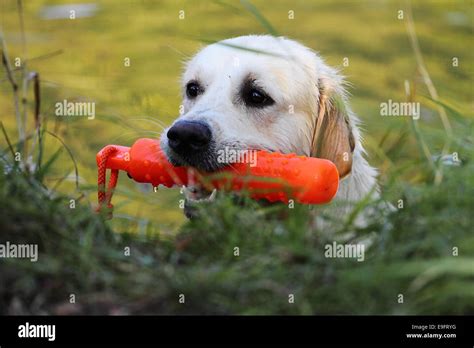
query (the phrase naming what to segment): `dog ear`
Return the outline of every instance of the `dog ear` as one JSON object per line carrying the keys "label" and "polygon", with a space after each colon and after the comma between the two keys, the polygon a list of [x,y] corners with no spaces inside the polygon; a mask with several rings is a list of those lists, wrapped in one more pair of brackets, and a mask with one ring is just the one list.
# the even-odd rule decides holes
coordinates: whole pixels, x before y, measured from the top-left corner
{"label": "dog ear", "polygon": [[341,79],[332,69],[328,68],[331,75],[321,78],[318,82],[318,88],[319,92],[318,101],[318,114],[314,125],[311,148],[311,156],[330,160],[336,165],[341,179],[349,175],[352,168],[352,163],[353,153],[355,146],[355,141],[349,117],[349,111],[347,106]]}

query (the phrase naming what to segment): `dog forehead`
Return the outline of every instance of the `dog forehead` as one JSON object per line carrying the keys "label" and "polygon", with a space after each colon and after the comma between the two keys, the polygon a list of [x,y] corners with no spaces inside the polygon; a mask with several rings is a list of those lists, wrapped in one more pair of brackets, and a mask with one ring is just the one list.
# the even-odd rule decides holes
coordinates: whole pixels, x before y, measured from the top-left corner
{"label": "dog forehead", "polygon": [[314,71],[314,53],[297,42],[291,40],[269,36],[252,36],[243,36],[218,42],[210,45],[201,50],[187,65],[183,77],[185,81],[195,78],[211,79],[215,75],[229,75],[243,73],[253,73],[261,77],[274,75],[277,79],[301,78],[306,77]]}

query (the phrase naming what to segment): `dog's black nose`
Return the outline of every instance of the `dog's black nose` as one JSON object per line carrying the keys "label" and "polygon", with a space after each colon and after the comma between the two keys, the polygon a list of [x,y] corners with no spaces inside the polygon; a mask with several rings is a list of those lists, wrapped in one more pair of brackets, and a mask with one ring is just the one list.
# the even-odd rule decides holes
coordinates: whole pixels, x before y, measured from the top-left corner
{"label": "dog's black nose", "polygon": [[197,121],[178,121],[167,131],[168,143],[172,150],[180,154],[190,154],[194,152],[206,150],[210,143],[212,136],[209,126],[205,123]]}

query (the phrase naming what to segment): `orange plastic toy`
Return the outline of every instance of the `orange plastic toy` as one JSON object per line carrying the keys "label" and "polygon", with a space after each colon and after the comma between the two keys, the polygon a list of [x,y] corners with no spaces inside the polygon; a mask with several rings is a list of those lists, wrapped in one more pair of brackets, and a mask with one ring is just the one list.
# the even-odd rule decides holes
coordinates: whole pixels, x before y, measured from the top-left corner
{"label": "orange plastic toy", "polygon": [[[162,185],[169,187],[176,185],[182,186],[194,183],[199,183],[210,189],[214,188],[235,191],[248,190],[253,199],[265,199],[272,202],[278,201],[287,202],[291,199],[301,203],[310,204],[320,204],[329,202],[334,196],[338,190],[339,176],[336,166],[329,160],[299,156],[292,154],[271,153],[264,151],[257,151],[256,155],[257,163],[253,167],[246,163],[235,163],[216,172],[212,173],[200,172],[193,168],[183,167],[176,167],[169,163],[165,155],[160,148],[159,142],[155,139],[142,138],[138,140],[130,147],[115,145],[108,145],[98,152],[96,157],[98,168],[98,188],[99,210],[105,204],[112,209],[111,200],[112,194],[117,182],[119,169],[125,171],[136,181],[143,183],[150,183],[154,186]],[[105,189],[106,173],[107,168],[111,171],[107,193]]]}

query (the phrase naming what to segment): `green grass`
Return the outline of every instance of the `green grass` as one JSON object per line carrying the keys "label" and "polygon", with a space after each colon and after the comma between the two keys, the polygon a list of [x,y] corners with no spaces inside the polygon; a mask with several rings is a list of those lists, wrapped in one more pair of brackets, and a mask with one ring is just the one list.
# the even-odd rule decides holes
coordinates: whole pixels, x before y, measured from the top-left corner
{"label": "green grass", "polygon": [[[0,314],[96,314],[100,313],[241,314],[472,314],[474,310],[474,241],[471,215],[474,204],[474,163],[471,158],[464,166],[447,168],[443,185],[398,186],[397,190],[404,198],[404,208],[386,217],[374,217],[366,228],[356,230],[358,237],[370,234],[373,244],[367,251],[363,263],[352,259],[332,259],[324,257],[324,246],[333,242],[341,226],[334,221],[330,230],[320,231],[313,229],[312,222],[318,210],[298,205],[293,210],[284,205],[262,207],[250,200],[236,204],[230,196],[221,196],[215,203],[208,206],[198,219],[187,222],[174,238],[152,233],[142,235],[112,232],[102,218],[94,213],[88,205],[78,204],[74,210],[69,208],[69,197],[59,196],[50,197],[35,179],[18,171],[0,177],[0,227],[3,241],[39,244],[39,261],[8,259],[0,261],[0,284],[9,284],[0,288]],[[70,294],[76,295],[76,305],[68,304]],[[288,294],[295,294],[295,304],[288,303]],[[179,294],[185,294],[185,305],[178,302]],[[404,303],[398,303],[398,294],[404,295]],[[130,247],[130,256],[125,256],[124,247]],[[458,256],[453,256],[453,247],[458,247]],[[239,256],[234,255],[235,247],[239,247]]]}
{"label": "green grass", "polygon": [[[0,171],[0,242],[39,244],[39,261],[0,259],[0,314],[358,314],[474,314],[474,241],[471,216],[474,203],[474,153],[472,105],[472,51],[469,46],[470,26],[448,24],[447,13],[463,11],[472,18],[468,3],[432,2],[425,6],[414,4],[415,24],[425,62],[442,100],[434,102],[421,82],[403,22],[396,19],[398,2],[345,2],[336,9],[331,2],[279,2],[262,12],[263,2],[231,2],[163,2],[160,7],[148,1],[114,7],[112,1],[99,1],[102,10],[94,17],[73,22],[40,20],[37,15],[45,1],[26,2],[25,15],[29,58],[61,49],[64,54],[28,63],[28,69],[40,72],[42,87],[42,124],[36,130],[30,113],[34,106],[32,92],[27,95],[29,147],[21,162],[13,160],[18,146],[14,104],[6,75],[0,75],[0,113],[2,120]],[[160,132],[160,126],[143,120],[144,116],[167,124],[176,116],[179,100],[177,79],[182,58],[189,56],[206,40],[266,31],[278,31],[321,51],[331,65],[340,66],[344,56],[350,57],[350,65],[343,70],[353,85],[351,100],[366,129],[365,145],[375,166],[381,169],[382,199],[397,205],[401,198],[404,206],[389,215],[375,213],[365,228],[358,228],[349,221],[335,220],[324,230],[315,229],[314,219],[330,207],[272,205],[265,207],[245,198],[238,202],[231,196],[220,195],[215,203],[203,207],[198,220],[185,221],[178,200],[182,198],[177,190],[161,190],[156,194],[121,175],[115,201],[115,218],[110,222],[94,212],[96,185],[95,152],[109,142],[128,144],[135,138]],[[391,99],[405,100],[403,87],[405,78],[417,87],[413,99],[421,102],[423,118],[415,124],[405,118],[380,118],[379,103]],[[324,257],[324,247],[348,232],[372,240],[362,263],[352,259],[331,259]],[[52,114],[54,101],[85,97],[96,101],[98,113],[94,121],[59,119]],[[3,1],[1,23],[11,58],[21,54],[15,1]],[[450,152],[456,152],[462,163],[450,166],[437,159],[446,141],[450,141]],[[445,108],[453,130],[453,137],[446,133],[438,116],[438,106]],[[449,65],[452,55],[461,58],[458,70]],[[123,68],[123,57],[132,55],[132,68]],[[186,8],[187,20],[178,23],[177,12]],[[298,21],[287,20],[288,9],[295,10]],[[443,175],[438,183],[435,172],[441,168]],[[288,294],[295,294],[295,303],[288,303]],[[180,293],[185,295],[185,304],[178,303]],[[69,303],[71,293],[76,296],[76,304]],[[378,202],[363,202],[374,206],[377,212]],[[235,246],[241,255],[234,256]]]}

